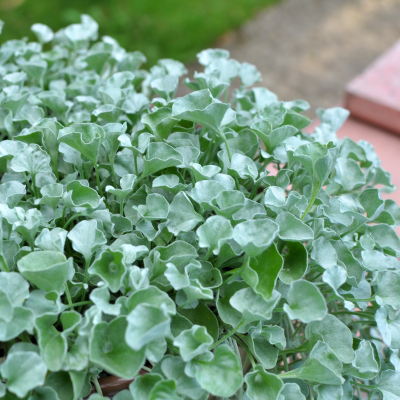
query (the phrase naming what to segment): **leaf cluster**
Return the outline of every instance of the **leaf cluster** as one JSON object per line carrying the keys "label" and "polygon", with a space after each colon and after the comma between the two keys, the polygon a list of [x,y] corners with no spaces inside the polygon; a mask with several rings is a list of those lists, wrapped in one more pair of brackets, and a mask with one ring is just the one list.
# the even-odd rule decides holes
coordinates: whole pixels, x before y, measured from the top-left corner
{"label": "leaf cluster", "polygon": [[[103,398],[97,378],[110,375],[133,380],[129,390],[117,395],[125,400],[206,400],[211,396],[235,400],[361,399],[367,393],[370,399],[400,400],[400,241],[394,229],[400,222],[400,208],[391,200],[383,200],[380,192],[395,190],[370,143],[337,138],[336,133],[349,114],[339,107],[317,111],[321,122],[312,135],[302,131],[312,122],[301,113],[309,107],[305,100],[282,101],[265,88],[252,86],[262,79],[255,66],[230,59],[227,50],[210,49],[197,54],[204,71],[182,81],[192,91],[186,96],[175,98],[180,79],[187,71],[181,63],[165,58],[149,71],[139,69],[144,57],[140,52],[127,52],[110,36],[97,40],[97,23],[84,14],[81,21],[54,34],[49,27],[36,23],[32,28],[39,41],[12,40],[0,46],[0,233],[0,338],[2,354],[0,361],[0,399],[77,400],[89,396],[92,382],[98,391],[91,400]],[[228,102],[228,90],[234,78],[241,83]]]}

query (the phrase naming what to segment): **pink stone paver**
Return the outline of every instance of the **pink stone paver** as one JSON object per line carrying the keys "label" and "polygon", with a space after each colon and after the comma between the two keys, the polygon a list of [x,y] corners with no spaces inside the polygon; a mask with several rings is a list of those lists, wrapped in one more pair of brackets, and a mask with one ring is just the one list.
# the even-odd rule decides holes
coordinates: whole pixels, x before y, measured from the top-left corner
{"label": "pink stone paver", "polygon": [[400,40],[366,69],[365,72],[358,76],[349,83],[346,88],[346,96],[345,107],[351,111],[352,115],[365,121],[387,129],[400,135]]}

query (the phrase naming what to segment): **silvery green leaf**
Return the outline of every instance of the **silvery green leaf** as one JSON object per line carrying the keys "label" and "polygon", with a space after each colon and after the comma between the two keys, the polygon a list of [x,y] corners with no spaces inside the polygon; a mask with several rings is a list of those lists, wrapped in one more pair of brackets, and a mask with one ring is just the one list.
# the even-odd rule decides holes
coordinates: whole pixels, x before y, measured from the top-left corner
{"label": "silvery green leaf", "polygon": [[63,198],[67,207],[83,207],[96,209],[99,206],[101,198],[95,190],[83,184],[79,181],[75,180],[67,185],[65,194],[64,194]]}
{"label": "silvery green leaf", "polygon": [[365,184],[365,178],[363,173],[360,167],[357,162],[351,159],[346,159],[342,157],[338,157],[335,165],[336,173],[334,180],[336,182],[342,186],[344,191],[350,191]]}
{"label": "silvery green leaf", "polygon": [[399,261],[394,257],[386,256],[382,253],[376,250],[370,250],[366,251],[362,251],[361,253],[364,267],[371,271],[384,271],[390,269],[399,269],[400,265]]}
{"label": "silvery green leaf", "polygon": [[125,379],[131,379],[136,376],[140,369],[144,365],[145,359],[144,350],[138,351],[133,350],[125,343],[124,334],[128,323],[124,317],[118,317],[109,323],[103,322],[95,326],[93,332],[90,342],[90,357],[91,361],[102,367],[109,373]]}
{"label": "silvery green leaf", "polygon": [[231,306],[242,314],[242,320],[248,323],[255,321],[266,321],[271,319],[273,311],[277,304],[280,298],[280,293],[274,290],[269,300],[267,301],[258,296],[251,288],[245,288],[238,291],[230,298],[229,302]]}
{"label": "silvery green leaf", "polygon": [[208,333],[213,337],[214,341],[218,341],[219,331],[219,326],[218,321],[214,313],[203,303],[200,301],[196,308],[190,309],[179,309],[180,316],[181,315],[191,322],[191,323],[206,327]]}
{"label": "silvery green leaf", "polygon": [[182,164],[183,163],[183,159],[182,155],[169,145],[165,143],[150,143],[147,150],[147,155],[144,159],[144,176],[150,175],[162,169]]}
{"label": "silvery green leaf", "polygon": [[168,230],[176,236],[181,232],[187,232],[192,230],[198,224],[204,221],[203,217],[200,214],[196,213],[192,204],[184,192],[180,192],[175,196],[173,200],[169,206],[168,219],[168,224],[167,226]]}
{"label": "silvery green leaf", "polygon": [[21,398],[25,397],[29,392],[37,386],[43,385],[45,381],[47,370],[47,368],[40,356],[36,351],[28,351],[18,350],[18,344],[11,348],[4,363],[0,367],[0,371],[3,379],[6,379],[7,383],[6,384],[7,390],[15,394]]}
{"label": "silvery green leaf", "polygon": [[164,77],[156,79],[151,82],[151,88],[161,97],[168,101],[172,99],[178,87],[179,80],[177,75],[168,75]]}
{"label": "silvery green leaf", "polygon": [[81,167],[83,162],[82,159],[81,154],[76,150],[64,143],[60,143],[59,148],[59,152],[63,154],[63,158],[65,162],[76,165],[76,166]]}
{"label": "silvery green leaf", "polygon": [[180,146],[175,148],[181,155],[183,158],[183,164],[177,166],[180,168],[191,168],[191,164],[197,162],[200,155],[200,150],[197,148],[191,145],[187,146]]}
{"label": "silvery green leaf", "polygon": [[43,221],[43,217],[39,210],[32,208],[27,211],[22,217],[20,221],[14,222],[13,226],[13,230],[14,230],[22,235],[30,245],[33,250],[34,240],[39,228]]}
{"label": "silvery green leaf", "polygon": [[294,159],[300,162],[311,176],[312,182],[312,193],[310,203],[311,205],[315,200],[315,199],[335,165],[336,159],[339,151],[339,147],[328,148],[319,143],[314,142],[314,143],[303,144],[297,148],[293,154]]}
{"label": "silvery green leaf", "polygon": [[176,307],[174,301],[164,292],[155,286],[150,286],[137,291],[131,295],[128,299],[125,304],[126,308],[129,312],[135,309],[138,305],[143,304],[151,305],[152,306],[165,309],[168,314],[172,315],[176,315]]}
{"label": "silvery green leaf", "polygon": [[217,132],[219,132],[224,118],[230,108],[228,104],[221,103],[214,99],[208,89],[204,89],[189,94],[175,101],[172,107],[172,116],[176,118],[192,121],[203,125]]}
{"label": "silvery green leaf", "polygon": [[207,248],[209,252],[213,251],[213,254],[218,255],[221,247],[226,242],[233,237],[233,230],[231,224],[229,220],[221,216],[211,216],[206,220],[204,224],[199,227],[196,231],[197,235],[199,238],[199,246]]}
{"label": "silvery green leaf", "polygon": [[285,383],[279,393],[280,396],[283,396],[284,400],[296,399],[301,400],[306,400],[306,398],[302,392],[301,393],[300,387],[295,383],[290,383],[292,382],[288,383]]}
{"label": "silvery green leaf", "polygon": [[29,297],[29,284],[21,275],[16,272],[0,272],[0,291],[5,295],[9,302],[11,307],[23,305],[24,300]]}
{"label": "silvery green leaf", "polygon": [[247,345],[256,358],[261,364],[265,369],[269,369],[273,368],[276,364],[279,352],[277,348],[271,344],[265,336],[261,335],[256,336],[248,335],[243,337],[244,341]]}
{"label": "silvery green leaf", "polygon": [[385,202],[381,198],[380,193],[378,189],[366,189],[359,197],[359,201],[367,213],[367,217],[371,219],[375,219],[382,211],[384,208]]}
{"label": "silvery green leaf", "polygon": [[158,64],[165,70],[168,75],[174,75],[179,77],[187,73],[187,70],[183,63],[180,62],[175,60],[166,58],[167,59],[162,59],[158,60]]}
{"label": "silvery green leaf", "polygon": [[[179,177],[177,175],[171,174],[165,174],[157,177],[153,180],[152,185],[153,188],[159,188],[167,190],[173,193],[174,194],[180,194],[182,193],[177,193],[185,190],[187,186],[184,184],[180,183]],[[172,203],[171,202],[170,209],[172,205]]]}
{"label": "silvery green leaf", "polygon": [[[329,345],[331,349],[338,359],[344,363],[351,363],[354,357],[353,344],[353,340],[351,332],[347,326],[334,316],[328,313],[322,320],[309,323],[306,328],[305,334],[307,339],[311,340],[313,335],[317,336],[318,340],[322,340]],[[341,338],[340,341],[337,340],[338,334]]]}
{"label": "silvery green leaf", "polygon": [[290,125],[287,125],[273,129],[273,126],[270,121],[266,120],[261,120],[251,125],[251,127],[255,132],[260,139],[262,140],[266,147],[266,151],[271,154],[284,140],[296,134],[298,130],[294,127]]}
{"label": "silvery green leaf", "polygon": [[31,30],[34,32],[38,39],[40,43],[47,43],[53,40],[54,36],[54,34],[52,30],[47,26],[43,24],[37,23],[32,25]]}
{"label": "silvery green leaf", "polygon": [[295,281],[301,279],[307,271],[308,263],[308,255],[306,249],[302,243],[294,242],[287,242],[286,247],[289,252],[283,255],[284,262],[283,267],[280,271],[279,276],[280,280],[286,284],[290,284]]}
{"label": "silvery green leaf", "polygon": [[334,289],[335,293],[338,294],[338,289],[346,282],[347,278],[347,274],[346,270],[343,267],[336,265],[329,267],[323,274],[322,278],[324,282],[325,282]]}
{"label": "silvery green leaf", "polygon": [[[237,357],[227,345],[221,345],[216,348],[213,359],[206,358],[193,360],[185,369],[186,374],[195,378],[203,389],[216,396],[225,397],[232,396],[242,384],[243,379],[242,375],[241,366]],[[221,385],[221,381],[226,384]]]}
{"label": "silvery green leaf", "polygon": [[100,145],[104,139],[105,133],[102,127],[93,123],[75,123],[65,128],[60,130],[58,134],[58,139],[59,141],[68,145],[78,151],[84,156],[88,158],[93,164],[97,164],[97,158],[100,146]]}
{"label": "silvery green leaf", "polygon": [[23,85],[23,84],[27,77],[26,73],[22,71],[17,72],[9,73],[2,77],[3,81],[11,85],[19,85],[17,84]]}
{"label": "silvery green leaf", "polygon": [[311,252],[311,256],[315,261],[319,265],[325,269],[327,269],[336,265],[337,265],[337,254],[335,249],[331,243],[322,236],[316,240],[312,241],[312,246],[313,250]]}
{"label": "silvery green leaf", "polygon": [[50,162],[50,158],[48,154],[44,151],[36,144],[30,144],[30,145],[14,156],[15,157],[11,160],[10,167],[16,172],[27,172],[34,177],[39,173],[44,173],[46,174],[51,173]]}
{"label": "silvery green leaf", "polygon": [[[40,350],[41,357],[46,364],[48,369],[54,371],[60,370],[63,364],[68,348],[67,339],[65,334],[60,332],[53,326],[57,321],[57,315],[45,314],[35,319],[35,326],[38,332],[38,343]],[[80,319],[80,315],[74,312],[73,312],[77,320]]]}
{"label": "silvery green leaf", "polygon": [[88,270],[88,274],[99,276],[107,285],[111,292],[116,293],[120,288],[126,271],[126,267],[123,261],[123,253],[119,251],[113,251],[110,249],[105,249],[92,264]]}
{"label": "silvery green leaf", "polygon": [[26,186],[17,181],[12,181],[10,182],[4,183],[0,185],[0,203],[7,204],[9,208],[14,208],[24,196],[26,193]]}
{"label": "silvery green leaf", "polygon": [[43,85],[43,78],[46,72],[48,65],[46,61],[39,59],[31,58],[31,61],[25,62],[25,61],[21,63],[20,67],[28,76],[30,78],[35,81],[41,86]]}
{"label": "silvery green leaf", "polygon": [[35,245],[42,250],[47,250],[52,251],[63,252],[66,239],[67,235],[67,231],[61,228],[56,228],[49,230],[48,228],[44,228],[39,235],[35,238]]}
{"label": "silvery green leaf", "polygon": [[42,196],[42,198],[38,199],[35,200],[35,204],[40,204],[47,205],[53,209],[54,211],[57,207],[58,203],[60,199],[63,195],[63,184],[54,183],[52,184],[48,184],[41,187],[40,192]]}
{"label": "silvery green leaf", "polygon": [[209,65],[211,62],[220,59],[228,59],[230,55],[229,51],[224,49],[209,49],[201,51],[197,54],[197,58],[199,63],[205,66]]}
{"label": "silvery green leaf", "polygon": [[343,263],[346,267],[349,280],[355,287],[359,284],[363,276],[363,270],[359,262],[353,255],[351,251],[347,248],[343,242],[338,240],[339,241],[332,241],[332,243],[335,248],[337,255],[339,261]]}
{"label": "silvery green leaf", "polygon": [[257,168],[255,164],[249,157],[242,155],[238,153],[234,153],[232,157],[230,167],[228,167],[228,172],[232,175],[238,177],[242,179],[250,179],[255,180],[258,176],[258,172]]}
{"label": "silvery green leaf", "polygon": [[249,220],[236,225],[233,231],[233,238],[242,248],[248,256],[256,257],[259,255],[269,247],[277,235],[278,231],[278,225],[272,219],[261,219],[257,220]]}
{"label": "silvery green leaf", "polygon": [[[92,113],[94,116],[100,118],[108,123],[116,123],[121,115],[123,111],[122,109],[112,104],[104,104],[95,109]],[[88,119],[84,118],[85,121],[90,121],[90,114]],[[78,123],[83,122],[80,118],[79,121],[75,121]],[[82,115],[88,115],[85,111]]]}
{"label": "silvery green leaf", "polygon": [[240,275],[245,282],[262,298],[267,301],[270,299],[274,291],[277,280],[283,264],[283,259],[277,250],[275,244],[271,244],[267,249],[255,258],[251,257],[245,265]]}
{"label": "silvery green leaf", "polygon": [[393,228],[388,225],[384,224],[376,224],[378,225],[369,226],[368,231],[373,239],[382,249],[397,253],[400,253],[400,240]]}
{"label": "silvery green leaf", "polygon": [[72,42],[77,44],[82,41],[95,40],[97,39],[98,25],[89,15],[83,14],[81,16],[81,24],[72,24],[65,28],[64,33],[68,40]]}
{"label": "silvery green leaf", "polygon": [[229,83],[237,76],[238,76],[240,68],[240,64],[236,60],[230,59],[219,58],[214,60],[205,67],[205,73],[210,74],[216,75],[218,78],[224,82]]}
{"label": "silvery green leaf", "polygon": [[260,73],[254,65],[244,62],[241,66],[239,74],[242,83],[242,87],[249,87],[262,80],[261,78],[261,74]]}
{"label": "silvery green leaf", "polygon": [[157,383],[162,381],[162,376],[154,373],[150,373],[142,376],[139,375],[129,386],[132,395],[133,395],[135,400],[149,400],[150,393]]}
{"label": "silvery green leaf", "polygon": [[151,193],[146,198],[146,204],[144,205],[133,206],[134,209],[138,211],[139,215],[143,218],[150,221],[163,219],[167,218],[169,210],[169,205],[165,197],[161,195],[156,193]]}
{"label": "silvery green leaf", "polygon": [[[163,140],[167,139],[170,133],[172,128],[179,122],[179,118],[173,118],[171,108],[167,107],[161,107],[155,111],[142,117],[141,122],[147,126],[148,126],[158,142],[162,142]],[[176,78],[171,76],[168,78]],[[166,79],[166,77],[162,79]]]}
{"label": "silvery green leaf", "polygon": [[174,357],[170,356],[164,358],[161,362],[161,369],[166,378],[174,380],[176,384],[176,389],[178,394],[182,395],[194,400],[198,400],[202,398],[205,394],[204,390],[200,386],[195,378],[191,378],[185,374],[185,364],[181,357]]}
{"label": "silvery green leaf", "polygon": [[357,369],[358,373],[352,373],[353,376],[356,376],[362,379],[363,378],[371,379],[377,375],[380,370],[380,363],[378,363],[373,345],[369,341],[365,340],[361,340],[356,351],[355,352],[355,356],[352,362],[352,366]]}
{"label": "silvery green leaf", "polygon": [[207,329],[203,326],[193,325],[191,329],[181,332],[181,334],[174,339],[174,345],[179,348],[181,357],[182,357],[183,361],[188,362],[200,355],[209,351],[210,346],[213,344],[213,338],[208,334]]}
{"label": "silvery green leaf", "polygon": [[291,319],[299,319],[303,322],[308,323],[314,321],[322,320],[327,315],[327,309],[325,300],[317,287],[310,282],[303,280],[293,281],[288,292],[287,297],[289,304],[284,304],[283,308]]}
{"label": "silvery green leaf", "polygon": [[272,206],[278,208],[280,208],[284,206],[286,202],[285,194],[284,189],[278,186],[269,186],[266,191],[264,197],[264,204],[268,206]]}
{"label": "silvery green leaf", "polygon": [[281,377],[293,378],[293,377],[329,385],[341,385],[345,382],[341,375],[342,364],[332,351],[328,344],[318,341],[313,348],[304,364],[295,370],[286,373]]}
{"label": "silvery green leaf", "polygon": [[282,240],[291,241],[301,241],[299,242],[310,240],[314,238],[314,234],[312,230],[308,225],[304,224],[301,220],[297,218],[292,214],[288,212],[280,213],[276,219],[276,221],[279,226],[279,230],[278,235]]}
{"label": "silvery green leaf", "polygon": [[80,222],[68,233],[67,237],[71,240],[74,250],[82,254],[88,264],[94,252],[101,246],[106,243],[106,239],[102,231],[97,228],[97,220],[85,220]]}
{"label": "silvery green leaf", "polygon": [[321,108],[317,108],[316,112],[322,124],[327,124],[332,127],[333,130],[336,131],[340,128],[348,117],[350,113],[349,111],[343,108],[339,107],[333,107],[325,110]]}
{"label": "silvery green leaf", "polygon": [[213,165],[207,165],[203,166],[197,163],[193,163],[191,167],[196,181],[199,181],[211,179],[213,177],[221,171],[221,168],[217,166]]}
{"label": "silvery green leaf", "polygon": [[5,321],[2,319],[0,319],[0,340],[3,342],[7,342],[17,337],[25,331],[33,334],[34,320],[34,316],[33,312],[29,309],[20,306],[14,308],[12,319],[9,321]]}
{"label": "silvery green leaf", "polygon": [[258,148],[258,139],[256,134],[252,130],[244,128],[238,132],[238,134],[236,137],[230,138],[227,140],[230,147],[233,151],[238,150],[242,152],[253,160]]}
{"label": "silvery green leaf", "polygon": [[17,264],[18,265],[18,269],[22,276],[42,290],[61,292],[67,280],[72,278],[75,272],[71,257],[67,260],[64,254],[60,252],[50,251],[35,251],[20,259]]}
{"label": "silvery green leaf", "polygon": [[341,386],[321,384],[314,387],[315,390],[318,395],[318,399],[323,400],[339,399],[343,399],[343,397],[344,391],[342,386]]}
{"label": "silvery green leaf", "polygon": [[400,348],[399,331],[400,333],[400,316],[396,316],[393,318],[390,317],[390,313],[387,307],[380,307],[377,311],[375,315],[375,319],[377,323],[377,326],[384,342],[387,346],[393,349],[397,349]]}
{"label": "silvery green leaf", "polygon": [[205,180],[196,183],[195,186],[188,194],[193,200],[206,210],[211,208],[214,199],[216,199],[220,193],[226,190],[225,186],[218,182],[213,180]]}
{"label": "silvery green leaf", "polygon": [[236,190],[227,190],[220,193],[219,194],[216,199],[215,202],[218,207],[214,206],[213,209],[217,214],[222,216],[226,218],[230,218],[234,214],[244,207],[246,198],[243,193]]}
{"label": "silvery green leaf", "polygon": [[156,307],[149,304],[143,303],[136,306],[127,317],[128,325],[125,334],[125,340],[129,347],[136,351],[140,351],[146,345],[155,340],[160,340],[166,337],[170,334],[170,326],[171,318],[164,307]]}
{"label": "silvery green leaf", "polygon": [[376,301],[380,306],[388,305],[397,310],[400,306],[400,276],[398,272],[393,272],[389,271],[385,272],[381,271],[377,273],[376,281],[378,288],[377,292],[375,293]]}
{"label": "silvery green leaf", "polygon": [[121,304],[110,304],[110,294],[107,286],[102,286],[95,289],[91,292],[89,297],[98,308],[102,312],[109,315],[119,316],[121,309]]}
{"label": "silvery green leaf", "polygon": [[184,80],[184,84],[190,88],[194,90],[200,90],[205,89],[209,89],[214,98],[219,98],[224,92],[229,85],[227,82],[224,82],[215,76],[211,74],[201,73],[195,72],[194,77],[197,82],[191,81],[187,78]]}
{"label": "silvery green leaf", "polygon": [[266,214],[265,208],[260,204],[256,202],[246,198],[245,203],[243,208],[242,208],[233,215],[232,218],[235,222],[242,222],[247,220],[251,220],[256,217],[259,216],[265,216]]}
{"label": "silvery green leaf", "polygon": [[273,400],[277,399],[283,386],[282,382],[276,375],[268,373],[260,366],[256,366],[254,371],[248,373],[245,377],[245,381],[247,385],[246,396],[251,400],[265,399],[266,400]]}
{"label": "silvery green leaf", "polygon": [[398,381],[400,377],[400,373],[392,370],[387,370],[382,372],[380,382],[377,387],[383,395],[383,400],[398,400],[400,397],[400,388],[398,384]]}

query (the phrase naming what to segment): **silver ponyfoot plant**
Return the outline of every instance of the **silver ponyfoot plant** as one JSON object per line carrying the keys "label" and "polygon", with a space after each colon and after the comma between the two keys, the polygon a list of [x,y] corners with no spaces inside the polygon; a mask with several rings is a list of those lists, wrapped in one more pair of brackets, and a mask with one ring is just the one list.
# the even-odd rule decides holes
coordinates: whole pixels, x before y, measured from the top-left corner
{"label": "silver ponyfoot plant", "polygon": [[[400,400],[400,240],[393,229],[400,224],[400,208],[391,200],[383,200],[380,192],[394,189],[371,144],[338,139],[336,133],[349,114],[342,107],[317,111],[321,122],[313,134],[302,132],[312,121],[301,113],[309,107],[305,100],[283,101],[263,87],[250,88],[262,79],[254,66],[232,60],[224,49],[205,50],[197,56],[205,71],[183,81],[193,92],[175,99],[180,77],[187,73],[182,63],[165,58],[147,72],[139,68],[146,58],[139,52],[128,53],[109,37],[98,38],[96,22],[84,15],[81,22],[54,33],[49,27],[36,23],[32,28],[39,41],[13,40],[0,46],[0,230],[2,240],[0,244],[0,399],[76,400],[89,396],[92,382],[99,391],[91,399],[102,398],[98,378],[109,374],[133,380],[129,389],[116,396],[125,400],[207,400],[211,394],[221,399],[251,400],[362,399]],[[228,102],[228,90],[234,78],[241,83]]]}

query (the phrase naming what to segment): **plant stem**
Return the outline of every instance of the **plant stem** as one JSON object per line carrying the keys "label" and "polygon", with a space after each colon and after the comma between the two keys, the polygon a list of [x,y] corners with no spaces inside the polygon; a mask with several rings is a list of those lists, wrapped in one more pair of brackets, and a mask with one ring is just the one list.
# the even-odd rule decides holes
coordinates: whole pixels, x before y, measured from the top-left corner
{"label": "plant stem", "polygon": [[105,197],[103,191],[101,187],[100,181],[99,172],[97,164],[94,164],[94,168],[95,168],[97,184],[99,192],[101,196],[101,197]]}
{"label": "plant stem", "polygon": [[376,389],[376,386],[365,385],[357,382],[355,381],[350,381],[351,384],[362,388],[370,390],[375,389]]}
{"label": "plant stem", "polygon": [[301,220],[304,220],[305,216],[307,215],[314,203],[319,192],[319,188],[318,188],[313,185],[312,190],[311,198],[309,203],[306,209],[301,217]]}
{"label": "plant stem", "polygon": [[29,188],[30,193],[34,196],[35,196],[35,194],[34,189],[33,191],[31,184],[30,186],[29,180],[28,180],[26,175],[24,171],[23,174],[23,175],[28,188]]}
{"label": "plant stem", "polygon": [[101,395],[102,397],[103,395],[103,394],[97,378],[96,376],[92,376],[92,381],[95,387],[97,393]]}
{"label": "plant stem", "polygon": [[375,391],[375,389],[372,389],[369,395],[368,400],[371,400],[373,395]]}
{"label": "plant stem", "polygon": [[237,334],[232,337],[240,344],[247,354],[247,356],[249,359],[252,365],[253,370],[254,369],[256,365],[256,363],[253,356],[247,346],[247,345],[241,337],[243,335]]}
{"label": "plant stem", "polygon": [[65,282],[65,291],[69,307],[68,305],[68,307],[73,309],[74,307],[74,305],[73,305],[70,293],[68,286],[67,282],[66,284]]}
{"label": "plant stem", "polygon": [[70,217],[68,221],[64,224],[63,229],[66,229],[71,222],[76,218],[82,215],[83,213],[83,211],[79,212],[75,214],[71,217]]}
{"label": "plant stem", "polygon": [[232,273],[230,277],[222,283],[219,287],[220,289],[223,285],[224,286],[234,279],[236,276],[240,274],[240,273],[248,262],[250,258],[250,257],[246,255],[246,257],[241,267],[240,267],[236,269],[232,270]]}
{"label": "plant stem", "polygon": [[91,301],[82,301],[80,302],[79,302],[68,305],[68,308],[72,308],[85,305],[91,305],[95,304]]}
{"label": "plant stem", "polygon": [[230,337],[236,333],[240,328],[241,327],[247,322],[244,321],[240,323],[239,324],[236,328],[233,329],[220,339],[216,342],[215,342],[213,346],[211,346],[210,350],[214,349],[216,347]]}
{"label": "plant stem", "polygon": [[229,160],[230,162],[232,158],[232,155],[229,144],[224,133],[221,131],[218,132],[219,135],[223,140],[225,144]]}

